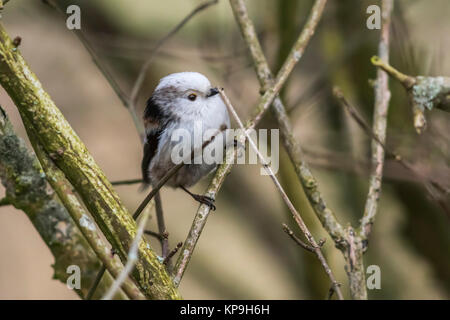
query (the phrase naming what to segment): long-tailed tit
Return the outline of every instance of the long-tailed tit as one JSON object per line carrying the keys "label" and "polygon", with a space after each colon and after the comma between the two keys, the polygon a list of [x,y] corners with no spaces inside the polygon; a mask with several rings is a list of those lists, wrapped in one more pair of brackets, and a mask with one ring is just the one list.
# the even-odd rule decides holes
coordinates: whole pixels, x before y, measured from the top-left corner
{"label": "long-tailed tit", "polygon": [[[192,150],[201,148],[203,143],[215,135],[214,140],[205,148],[216,148],[215,144],[221,144],[222,150],[225,144],[226,136],[223,129],[230,128],[230,121],[227,109],[220,96],[217,88],[212,87],[208,79],[200,73],[194,72],[183,72],[171,74],[162,78],[152,95],[148,100],[143,117],[146,135],[144,146],[144,153],[141,165],[144,183],[153,184],[158,182],[174,164],[173,158],[175,149],[181,146],[190,151],[184,157],[189,156]],[[181,188],[199,202],[204,203],[215,209],[212,198],[191,193],[187,188],[193,185],[216,168],[217,163],[207,163],[203,161],[197,161],[191,164],[186,164],[165,184],[175,188]],[[204,133],[209,132],[209,135],[202,135],[199,140],[195,135],[196,129]],[[217,139],[219,135],[222,135],[221,139]]]}

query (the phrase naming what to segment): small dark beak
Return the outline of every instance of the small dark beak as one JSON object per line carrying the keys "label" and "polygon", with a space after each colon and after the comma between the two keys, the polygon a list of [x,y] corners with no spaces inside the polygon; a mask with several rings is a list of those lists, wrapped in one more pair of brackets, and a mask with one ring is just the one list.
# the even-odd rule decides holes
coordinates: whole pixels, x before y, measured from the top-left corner
{"label": "small dark beak", "polygon": [[218,88],[211,88],[206,97],[211,97],[219,93],[219,92]]}

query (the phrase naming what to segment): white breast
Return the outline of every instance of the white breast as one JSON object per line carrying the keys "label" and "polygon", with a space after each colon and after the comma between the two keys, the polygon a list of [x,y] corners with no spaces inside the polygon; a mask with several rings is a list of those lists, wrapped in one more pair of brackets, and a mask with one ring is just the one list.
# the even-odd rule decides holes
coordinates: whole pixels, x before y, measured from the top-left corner
{"label": "white breast", "polygon": [[[223,125],[230,129],[230,119],[226,107],[219,95],[206,99],[204,107],[184,112],[181,110],[176,110],[175,114],[179,120],[170,122],[161,134],[158,146],[157,151],[149,166],[150,175],[152,182],[159,181],[173,165],[172,154],[175,148],[181,148],[180,141],[181,140],[185,150],[200,150],[204,141],[208,140],[213,136],[217,135],[212,143],[205,147],[205,154],[217,147],[223,149],[225,145],[226,139],[225,132],[218,134],[220,129]],[[180,184],[186,187],[193,185],[204,176],[216,168],[216,164],[206,164],[203,160],[201,164],[196,164],[186,165],[166,184],[173,187],[178,187]],[[184,139],[180,138],[173,142],[174,133],[179,135],[181,129],[191,139]],[[183,157],[189,159],[190,152]]]}

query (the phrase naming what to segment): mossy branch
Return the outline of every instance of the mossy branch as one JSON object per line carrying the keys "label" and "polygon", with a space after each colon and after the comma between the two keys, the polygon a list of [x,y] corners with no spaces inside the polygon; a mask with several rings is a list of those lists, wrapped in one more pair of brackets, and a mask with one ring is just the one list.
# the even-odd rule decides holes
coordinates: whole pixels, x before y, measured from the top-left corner
{"label": "mossy branch", "polygon": [[[136,224],[107,179],[80,139],[46,92],[35,75],[29,68],[19,51],[0,24],[0,83],[8,93],[16,105],[22,118],[27,120],[31,125],[45,151],[62,171],[80,196],[89,211],[104,234],[124,263],[131,244],[136,234]],[[133,276],[141,289],[147,297],[155,299],[180,299],[178,292],[169,276],[148,243],[143,238],[139,246],[139,256]]]}
{"label": "mossy branch", "polygon": [[[110,274],[116,279],[124,267],[114,256],[111,251],[102,238],[95,225],[75,194],[72,191],[72,187],[66,179],[64,174],[53,162],[45,152],[34,134],[30,129],[32,126],[27,122],[24,123],[28,131],[28,135],[38,158],[45,172],[48,181],[55,191],[66,208],[78,228],[82,233],[99,259],[103,262]],[[131,280],[127,279],[122,285],[122,289],[130,299],[137,299],[142,300],[146,298]]]}
{"label": "mossy branch", "polygon": [[[48,186],[45,174],[42,170],[38,160],[34,154],[29,151],[24,141],[17,136],[5,112],[0,108],[0,178],[6,189],[6,198],[9,204],[25,213],[51,252],[55,260],[53,265],[54,277],[65,284],[69,275],[66,268],[71,265],[76,265],[80,267],[82,274],[81,288],[75,292],[82,298],[86,297],[90,286],[95,279],[96,271],[100,266],[100,262],[80,231],[76,226],[65,208],[61,203],[55,193]],[[98,292],[100,296],[107,291],[113,280],[109,274],[106,274],[99,286]],[[125,299],[126,295],[122,293],[115,297]]]}

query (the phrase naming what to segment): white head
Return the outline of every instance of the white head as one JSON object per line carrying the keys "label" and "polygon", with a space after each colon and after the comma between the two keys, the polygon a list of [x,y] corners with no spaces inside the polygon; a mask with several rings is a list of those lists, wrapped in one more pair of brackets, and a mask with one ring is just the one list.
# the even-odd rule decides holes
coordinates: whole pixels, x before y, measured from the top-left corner
{"label": "white head", "polygon": [[200,111],[211,103],[217,103],[218,94],[219,92],[216,88],[212,87],[209,80],[202,74],[195,72],[183,72],[171,74],[161,79],[153,94],[154,102],[171,113],[179,115],[189,113],[194,114]]}

